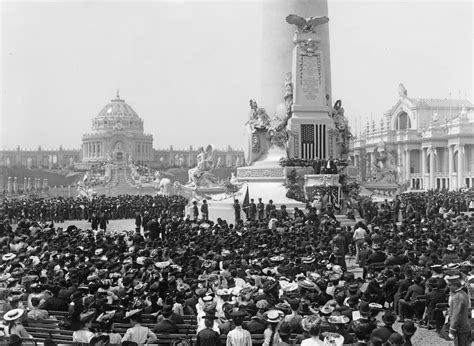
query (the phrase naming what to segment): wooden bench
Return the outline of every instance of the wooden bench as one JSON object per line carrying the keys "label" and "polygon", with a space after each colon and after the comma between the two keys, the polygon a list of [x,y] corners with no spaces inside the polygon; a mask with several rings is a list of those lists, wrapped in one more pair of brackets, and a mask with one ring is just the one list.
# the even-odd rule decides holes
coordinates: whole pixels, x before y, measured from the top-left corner
{"label": "wooden bench", "polygon": [[36,320],[27,319],[25,325],[26,326],[30,327],[45,328],[52,330],[57,329],[59,329],[59,321],[54,319],[50,319]]}
{"label": "wooden bench", "polygon": [[[196,334],[197,325],[184,324],[180,324],[182,325],[177,325],[179,334]],[[127,330],[127,329],[131,328],[131,325],[127,323],[114,323],[113,328],[114,331],[123,335]],[[150,328],[152,331],[156,324],[157,323],[150,324],[143,323],[140,325]]]}

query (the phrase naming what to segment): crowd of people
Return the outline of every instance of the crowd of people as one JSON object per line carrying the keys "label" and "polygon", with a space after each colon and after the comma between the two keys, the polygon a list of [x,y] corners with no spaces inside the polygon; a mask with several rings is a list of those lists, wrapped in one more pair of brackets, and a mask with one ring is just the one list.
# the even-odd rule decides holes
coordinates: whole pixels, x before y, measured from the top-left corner
{"label": "crowd of people", "polygon": [[107,197],[103,195],[101,196],[96,196],[92,199],[87,197],[65,198],[61,197],[51,198],[46,198],[4,199],[0,204],[0,213],[10,220],[14,224],[23,219],[29,219],[37,222],[42,221],[52,221],[57,223],[61,223],[67,220],[91,220],[97,216],[102,216],[108,219],[125,219],[134,218],[137,212],[143,214],[146,212],[157,216],[158,217],[163,213],[175,214],[181,217],[188,200],[181,196],[166,196],[158,195],[154,196],[146,195],[123,195],[115,197]]}
{"label": "crowd of people", "polygon": [[[251,345],[253,336],[263,334],[263,345],[293,345],[296,335],[301,345],[411,345],[413,336],[419,328],[425,328],[458,345],[469,345],[471,338],[471,298],[474,294],[473,243],[474,217],[461,213],[468,209],[464,194],[457,192],[427,192],[402,195],[391,203],[378,205],[376,210],[352,227],[339,225],[330,204],[289,211],[265,206],[260,215],[260,208],[230,222],[219,219],[214,223],[195,205],[191,216],[184,213],[185,202],[178,197],[146,196],[99,197],[92,201],[70,199],[6,201],[2,204],[5,220],[0,226],[1,265],[4,287],[4,335],[29,336],[24,326],[28,321],[48,318],[48,311],[66,311],[68,316],[62,321],[62,328],[74,330],[73,341],[94,343],[105,338],[110,343],[143,344],[164,333],[178,333],[185,316],[193,315],[196,319],[196,345]],[[121,218],[136,218],[136,229],[125,231],[107,229],[78,229],[74,226],[63,229],[37,221],[54,219],[58,201],[66,210],[63,217],[87,219],[96,209]],[[353,255],[363,272],[361,277],[347,268],[347,257]],[[130,328],[122,335],[114,331],[114,323],[130,321]],[[145,315],[157,316],[153,324],[143,325],[142,320]],[[396,323],[402,323],[398,333],[393,327]],[[151,221],[143,222],[144,215],[149,215]],[[15,217],[17,225],[10,224]]]}

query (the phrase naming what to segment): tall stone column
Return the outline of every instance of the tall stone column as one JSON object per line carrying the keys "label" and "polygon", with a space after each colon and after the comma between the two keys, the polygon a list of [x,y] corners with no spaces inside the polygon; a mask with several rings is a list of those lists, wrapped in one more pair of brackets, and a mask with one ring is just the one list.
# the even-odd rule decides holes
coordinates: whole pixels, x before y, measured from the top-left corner
{"label": "tall stone column", "polygon": [[13,178],[9,177],[8,178],[7,186],[8,194],[12,194],[13,190],[13,184],[12,179]]}
{"label": "tall stone column", "polygon": [[458,148],[458,159],[457,176],[458,184],[457,188],[462,188],[464,184],[464,177],[463,173],[464,169],[464,145],[459,145]]}
{"label": "tall stone column", "polygon": [[410,149],[407,149],[406,152],[406,175],[405,179],[409,181],[410,181],[410,185],[411,187],[410,174],[411,176],[410,163],[411,156]]}
{"label": "tall stone column", "polygon": [[[262,0],[262,41],[261,45],[262,49],[261,68],[261,96],[261,100],[256,100],[265,107],[269,115],[274,114],[277,105],[283,102],[282,97],[284,93],[284,81],[288,72],[292,70],[292,58],[293,46],[292,41],[295,31],[295,27],[286,23],[286,17],[290,14],[295,14],[306,18],[311,16],[315,17],[322,16],[328,16],[328,9],[327,0]],[[329,36],[329,29],[328,24],[318,27],[318,35],[322,38],[320,43],[324,64],[324,73],[327,93],[331,96],[331,82],[330,59]]]}
{"label": "tall stone column", "polygon": [[18,178],[16,177],[14,177],[13,186],[13,192],[15,195],[18,191]]}
{"label": "tall stone column", "polygon": [[435,179],[435,151],[436,149],[432,147],[431,146],[429,151],[430,157],[430,176],[429,174],[430,187],[431,189],[435,189],[436,188]]}
{"label": "tall stone column", "polygon": [[453,179],[454,163],[454,152],[453,147],[452,145],[448,145],[448,173],[449,189],[451,190],[455,189],[457,185],[455,179]]}
{"label": "tall stone column", "polygon": [[422,147],[421,150],[421,167],[422,183],[422,187],[423,189],[427,189],[428,187],[428,183],[425,176],[427,170],[426,163],[426,153],[425,148]]}

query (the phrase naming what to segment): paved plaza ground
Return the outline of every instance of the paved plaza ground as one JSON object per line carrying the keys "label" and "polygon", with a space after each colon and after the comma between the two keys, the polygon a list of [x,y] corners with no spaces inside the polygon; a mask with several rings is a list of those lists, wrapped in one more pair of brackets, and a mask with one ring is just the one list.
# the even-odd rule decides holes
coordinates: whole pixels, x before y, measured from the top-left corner
{"label": "paved plaza ground", "polygon": [[[414,345],[427,345],[446,346],[452,344],[438,337],[438,335],[433,331],[417,327],[419,328],[412,340]],[[110,220],[109,223],[108,228],[112,230],[132,230],[135,228],[134,219],[123,219],[119,220]],[[84,229],[90,227],[90,223],[85,220],[78,220],[74,221],[67,221],[60,224],[56,224],[56,227],[61,227],[65,228],[70,225],[75,225],[76,227]],[[355,273],[356,276],[361,276],[362,270],[355,263],[355,257],[347,257],[346,261],[347,261],[348,270]],[[395,330],[401,333],[401,324],[397,322],[394,326]]]}

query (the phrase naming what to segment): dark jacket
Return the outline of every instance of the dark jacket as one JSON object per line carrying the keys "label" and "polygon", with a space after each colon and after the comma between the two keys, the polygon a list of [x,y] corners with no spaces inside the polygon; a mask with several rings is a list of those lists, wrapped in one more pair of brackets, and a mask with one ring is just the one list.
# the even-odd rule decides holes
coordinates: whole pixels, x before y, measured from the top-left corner
{"label": "dark jacket", "polygon": [[208,328],[202,330],[198,333],[196,342],[196,346],[218,346],[222,345],[219,334],[212,329]]}
{"label": "dark jacket", "polygon": [[256,316],[255,316],[247,323],[246,328],[251,334],[263,334],[266,328],[267,328],[267,324],[265,320]]}
{"label": "dark jacket", "polygon": [[164,319],[158,323],[157,324],[154,328],[153,331],[158,334],[158,333],[165,334],[175,334],[179,332],[179,331],[178,327],[176,323],[168,319]]}
{"label": "dark jacket", "polygon": [[142,219],[141,215],[137,215],[135,219],[135,224],[137,228],[140,227],[141,227],[142,223]]}

